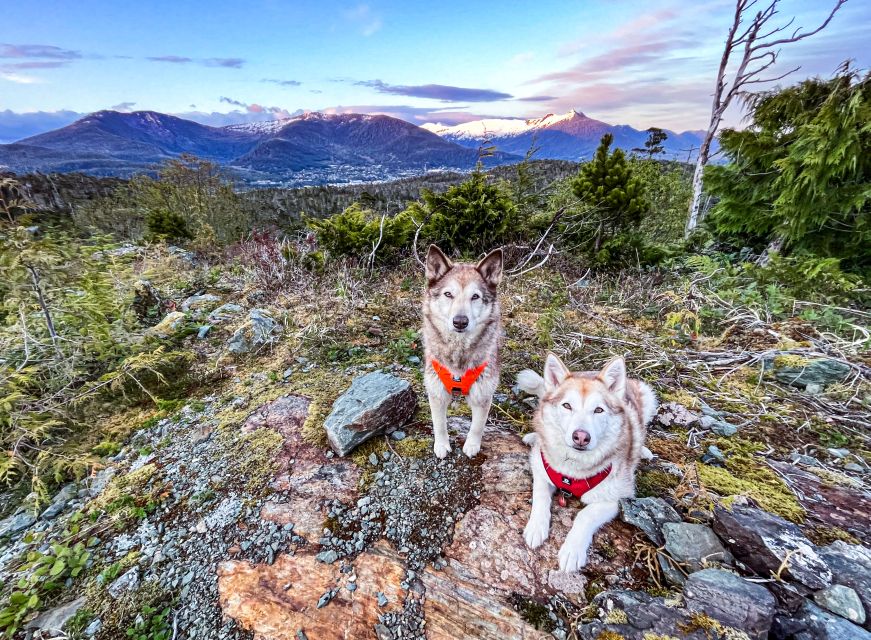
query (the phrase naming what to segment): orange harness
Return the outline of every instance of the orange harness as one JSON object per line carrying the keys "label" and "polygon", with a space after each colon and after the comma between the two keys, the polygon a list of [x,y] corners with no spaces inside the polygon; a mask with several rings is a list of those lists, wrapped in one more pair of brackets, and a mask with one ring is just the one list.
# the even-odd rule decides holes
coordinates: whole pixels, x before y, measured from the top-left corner
{"label": "orange harness", "polygon": [[461,376],[456,376],[445,366],[433,358],[431,364],[443,385],[451,394],[455,398],[461,396],[468,396],[471,388],[486,368],[488,364],[486,361],[477,367],[468,370]]}

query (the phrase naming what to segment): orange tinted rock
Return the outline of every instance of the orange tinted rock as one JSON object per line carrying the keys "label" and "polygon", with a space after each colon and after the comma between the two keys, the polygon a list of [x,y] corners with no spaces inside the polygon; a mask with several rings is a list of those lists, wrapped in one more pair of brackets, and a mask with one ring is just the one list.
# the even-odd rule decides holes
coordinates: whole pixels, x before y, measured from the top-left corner
{"label": "orange tinted rock", "polygon": [[[218,570],[219,599],[224,614],[233,618],[245,629],[253,632],[257,638],[272,640],[297,640],[296,631],[301,630],[312,640],[345,640],[376,637],[373,630],[380,614],[401,610],[405,594],[399,586],[404,576],[404,567],[385,547],[378,547],[361,555],[354,562],[358,588],[353,593],[345,589],[350,574],[341,574],[339,562],[329,565],[317,561],[313,554],[279,555],[273,565],[253,565],[247,562],[227,561],[220,564]],[[322,595],[333,588],[339,590],[327,605],[318,609],[317,604]],[[389,602],[383,607],[378,607],[378,592],[382,592]]]}

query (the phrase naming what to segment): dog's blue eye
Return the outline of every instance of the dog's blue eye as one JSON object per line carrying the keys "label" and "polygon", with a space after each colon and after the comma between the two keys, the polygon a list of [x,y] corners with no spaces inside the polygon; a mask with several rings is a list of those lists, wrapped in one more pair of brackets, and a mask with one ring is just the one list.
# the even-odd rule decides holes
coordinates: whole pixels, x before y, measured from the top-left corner
{"label": "dog's blue eye", "polygon": [[471,297],[472,300],[476,300],[480,298],[480,295],[478,294],[473,294]]}
{"label": "dog's blue eye", "polygon": [[453,296],[451,292],[446,291],[444,294],[447,298],[453,298]]}
{"label": "dog's blue eye", "polygon": [[565,409],[570,410],[572,409],[571,405],[567,402],[566,402],[561,405],[565,408]]}
{"label": "dog's blue eye", "polygon": [[604,409],[601,407],[597,407],[594,409],[594,413],[599,414],[604,412]]}

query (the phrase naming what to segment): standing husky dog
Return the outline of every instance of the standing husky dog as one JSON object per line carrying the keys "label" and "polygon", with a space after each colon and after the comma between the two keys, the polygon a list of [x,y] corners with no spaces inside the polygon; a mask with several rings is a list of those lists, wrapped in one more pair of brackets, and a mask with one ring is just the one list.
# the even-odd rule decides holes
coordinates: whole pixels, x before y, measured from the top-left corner
{"label": "standing husky dog", "polygon": [[436,245],[430,245],[426,259],[426,285],[423,297],[424,378],[432,414],[435,456],[443,459],[451,450],[447,429],[447,410],[453,398],[465,395],[472,410],[472,423],[462,451],[470,458],[479,453],[484,426],[499,379],[500,367],[498,351],[501,331],[501,320],[497,289],[502,276],[502,250],[497,248],[475,265],[451,262]]}
{"label": "standing husky dog", "polygon": [[523,439],[531,446],[530,461],[533,477],[532,509],[524,534],[529,548],[539,547],[549,535],[551,499],[555,491],[559,491],[562,505],[566,496],[578,497],[586,506],[579,512],[567,537],[559,552],[559,566],[562,571],[577,571],[586,564],[588,550],[595,532],[618,514],[619,499],[634,496],[634,473],[640,459],[652,455],[644,446],[646,426],[656,411],[657,402],[652,390],[643,382],[627,378],[624,360],[619,357],[609,361],[600,372],[570,372],[556,355],[548,353],[543,378],[533,371],[525,370],[518,375],[518,386],[540,398],[534,418],[535,433]]}

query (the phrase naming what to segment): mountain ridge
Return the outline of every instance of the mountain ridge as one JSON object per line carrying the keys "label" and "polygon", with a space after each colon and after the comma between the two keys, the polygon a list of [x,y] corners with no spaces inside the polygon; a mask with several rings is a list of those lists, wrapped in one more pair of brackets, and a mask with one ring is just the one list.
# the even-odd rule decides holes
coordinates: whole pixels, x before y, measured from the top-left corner
{"label": "mountain ridge", "polygon": [[[296,185],[390,179],[436,169],[470,170],[478,160],[477,150],[450,142],[413,124],[386,115],[305,113],[269,126],[241,126],[213,127],[154,111],[119,112],[108,110],[89,114],[69,125],[6,145],[0,145],[0,167],[19,172],[62,172],[81,171],[95,175],[127,177],[136,173],[154,173],[160,163],[186,153],[218,163],[242,181]],[[502,153],[485,160],[489,166],[519,161],[518,157]]]}
{"label": "mountain ridge", "polygon": [[[420,126],[450,141],[472,148],[480,146],[486,140],[499,151],[523,156],[530,148],[537,148],[536,157],[554,159],[578,161],[590,158],[605,133],[611,133],[614,138],[614,147],[628,151],[642,147],[648,136],[648,131],[636,129],[628,125],[613,125],[590,117],[574,108],[563,114],[549,114],[535,119],[507,118],[489,118],[453,125],[444,125],[437,123],[426,123]],[[663,130],[669,135],[663,144],[665,157],[669,159],[684,159],[690,156],[693,147],[698,148],[701,140],[701,132],[691,131],[678,132]]]}

